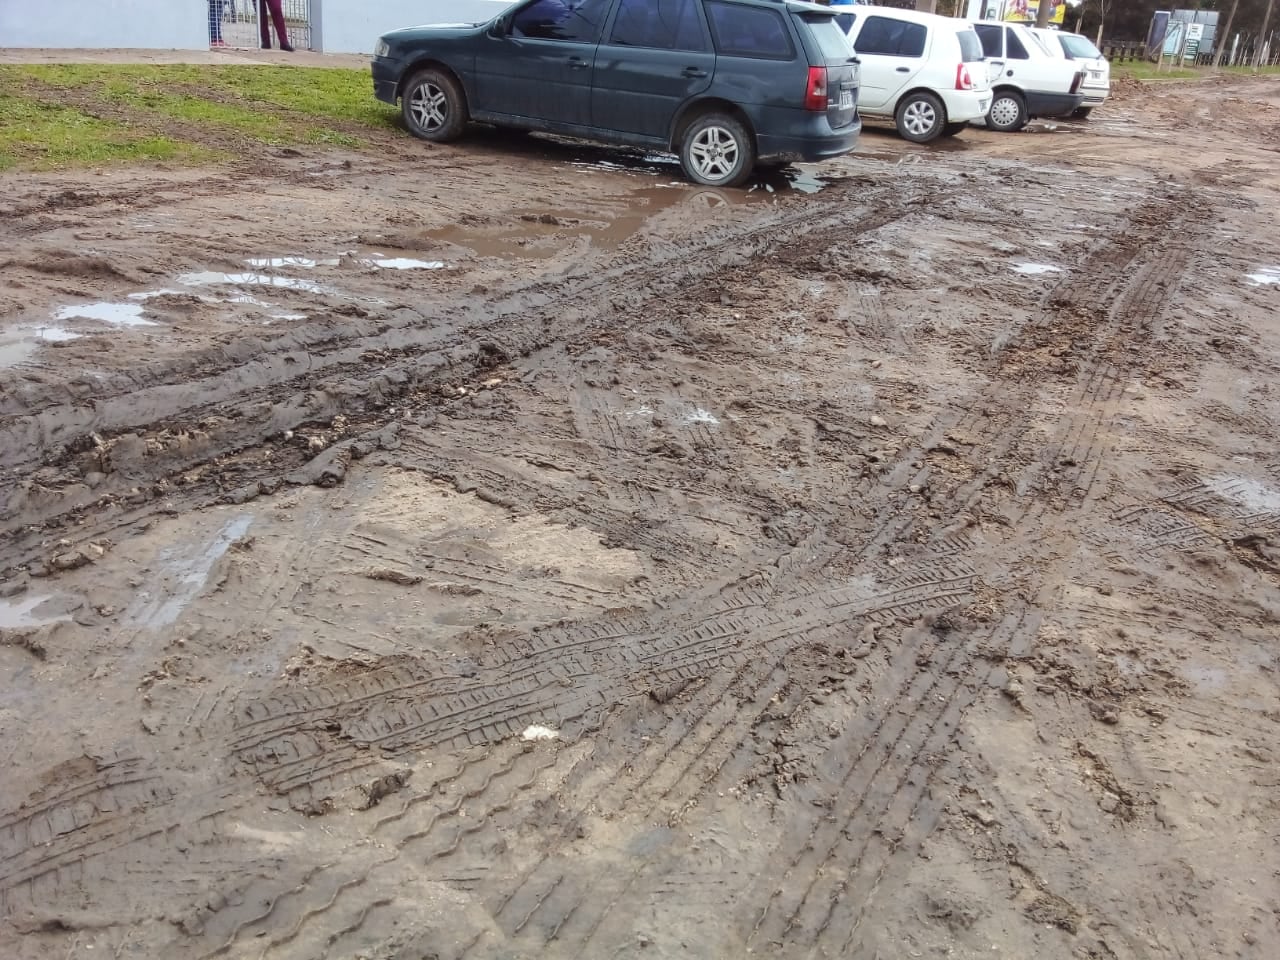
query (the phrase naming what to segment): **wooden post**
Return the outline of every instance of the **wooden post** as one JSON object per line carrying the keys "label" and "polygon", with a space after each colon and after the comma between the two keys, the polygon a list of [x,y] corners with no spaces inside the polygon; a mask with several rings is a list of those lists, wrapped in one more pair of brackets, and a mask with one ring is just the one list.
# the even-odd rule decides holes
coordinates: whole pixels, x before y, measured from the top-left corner
{"label": "wooden post", "polygon": [[1045,28],[1048,26],[1055,4],[1054,0],[1039,0],[1036,19],[1036,27]]}
{"label": "wooden post", "polygon": [[915,0],[915,10],[928,13],[936,13],[937,0]]}

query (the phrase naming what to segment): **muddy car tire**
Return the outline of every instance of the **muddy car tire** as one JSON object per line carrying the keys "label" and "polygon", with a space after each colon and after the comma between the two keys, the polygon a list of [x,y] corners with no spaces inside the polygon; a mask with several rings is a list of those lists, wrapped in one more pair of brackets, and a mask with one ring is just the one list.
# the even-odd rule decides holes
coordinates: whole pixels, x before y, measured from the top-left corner
{"label": "muddy car tire", "polygon": [[1020,93],[1012,90],[1005,90],[996,92],[986,118],[987,128],[1002,132],[1015,132],[1025,127],[1029,119],[1026,102]]}
{"label": "muddy car tire", "polygon": [[431,142],[446,142],[459,137],[467,121],[467,107],[464,93],[454,77],[439,69],[427,68],[413,74],[403,88],[402,101],[402,116],[407,129],[415,136]]}
{"label": "muddy car tire", "polygon": [[755,167],[756,151],[754,138],[744,124],[729,114],[711,113],[697,118],[689,125],[681,139],[679,156],[682,168],[687,178],[697,184],[716,187],[734,187],[742,185],[751,175]]}
{"label": "muddy car tire", "polygon": [[945,108],[941,100],[930,92],[918,91],[908,95],[901,100],[895,112],[895,125],[900,136],[912,142],[927,143],[941,136],[947,125]]}
{"label": "muddy car tire", "polygon": [[1093,108],[1089,107],[1079,107],[1071,114],[1072,118],[1080,120],[1088,119],[1091,113]]}
{"label": "muddy car tire", "polygon": [[968,122],[958,122],[954,123],[947,123],[943,128],[941,136],[945,137],[952,137],[956,136],[965,130],[969,126]]}

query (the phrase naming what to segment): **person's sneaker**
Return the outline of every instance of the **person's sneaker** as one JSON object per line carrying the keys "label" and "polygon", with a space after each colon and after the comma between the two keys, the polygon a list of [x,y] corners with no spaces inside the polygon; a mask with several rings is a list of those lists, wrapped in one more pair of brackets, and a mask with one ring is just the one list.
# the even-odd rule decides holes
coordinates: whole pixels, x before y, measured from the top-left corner
{"label": "person's sneaker", "polygon": [[295,48],[291,45],[287,44],[283,44],[280,48],[283,52],[294,52]]}
{"label": "person's sneaker", "polygon": [[228,46],[227,42],[220,40],[211,41],[210,46],[214,48],[224,48]]}

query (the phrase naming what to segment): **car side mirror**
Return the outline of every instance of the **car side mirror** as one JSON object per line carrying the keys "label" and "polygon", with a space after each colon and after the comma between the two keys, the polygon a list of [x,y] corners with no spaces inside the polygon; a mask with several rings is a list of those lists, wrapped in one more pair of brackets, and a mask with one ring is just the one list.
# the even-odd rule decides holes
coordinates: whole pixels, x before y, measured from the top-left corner
{"label": "car side mirror", "polygon": [[489,29],[488,36],[495,38],[504,38],[509,34],[511,24],[509,16],[503,15],[494,20]]}

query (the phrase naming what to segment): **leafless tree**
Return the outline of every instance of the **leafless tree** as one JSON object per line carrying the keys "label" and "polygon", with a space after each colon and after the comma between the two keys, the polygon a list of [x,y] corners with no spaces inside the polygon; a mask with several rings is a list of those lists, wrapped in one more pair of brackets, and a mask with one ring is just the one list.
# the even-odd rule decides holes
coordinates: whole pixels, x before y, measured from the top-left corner
{"label": "leafless tree", "polygon": [[1227,19],[1225,28],[1219,36],[1219,42],[1213,65],[1215,69],[1219,68],[1226,50],[1229,40],[1236,12],[1239,4],[1239,0],[1234,0]]}
{"label": "leafless tree", "polygon": [[1268,29],[1273,8],[1274,0],[1268,0],[1266,10],[1263,17],[1262,28],[1259,35],[1259,46],[1256,65],[1260,67],[1266,65],[1270,49],[1268,43]]}
{"label": "leafless tree", "polygon": [[1099,18],[1095,44],[1100,47],[1102,43],[1106,17],[1110,0],[1098,0]]}

